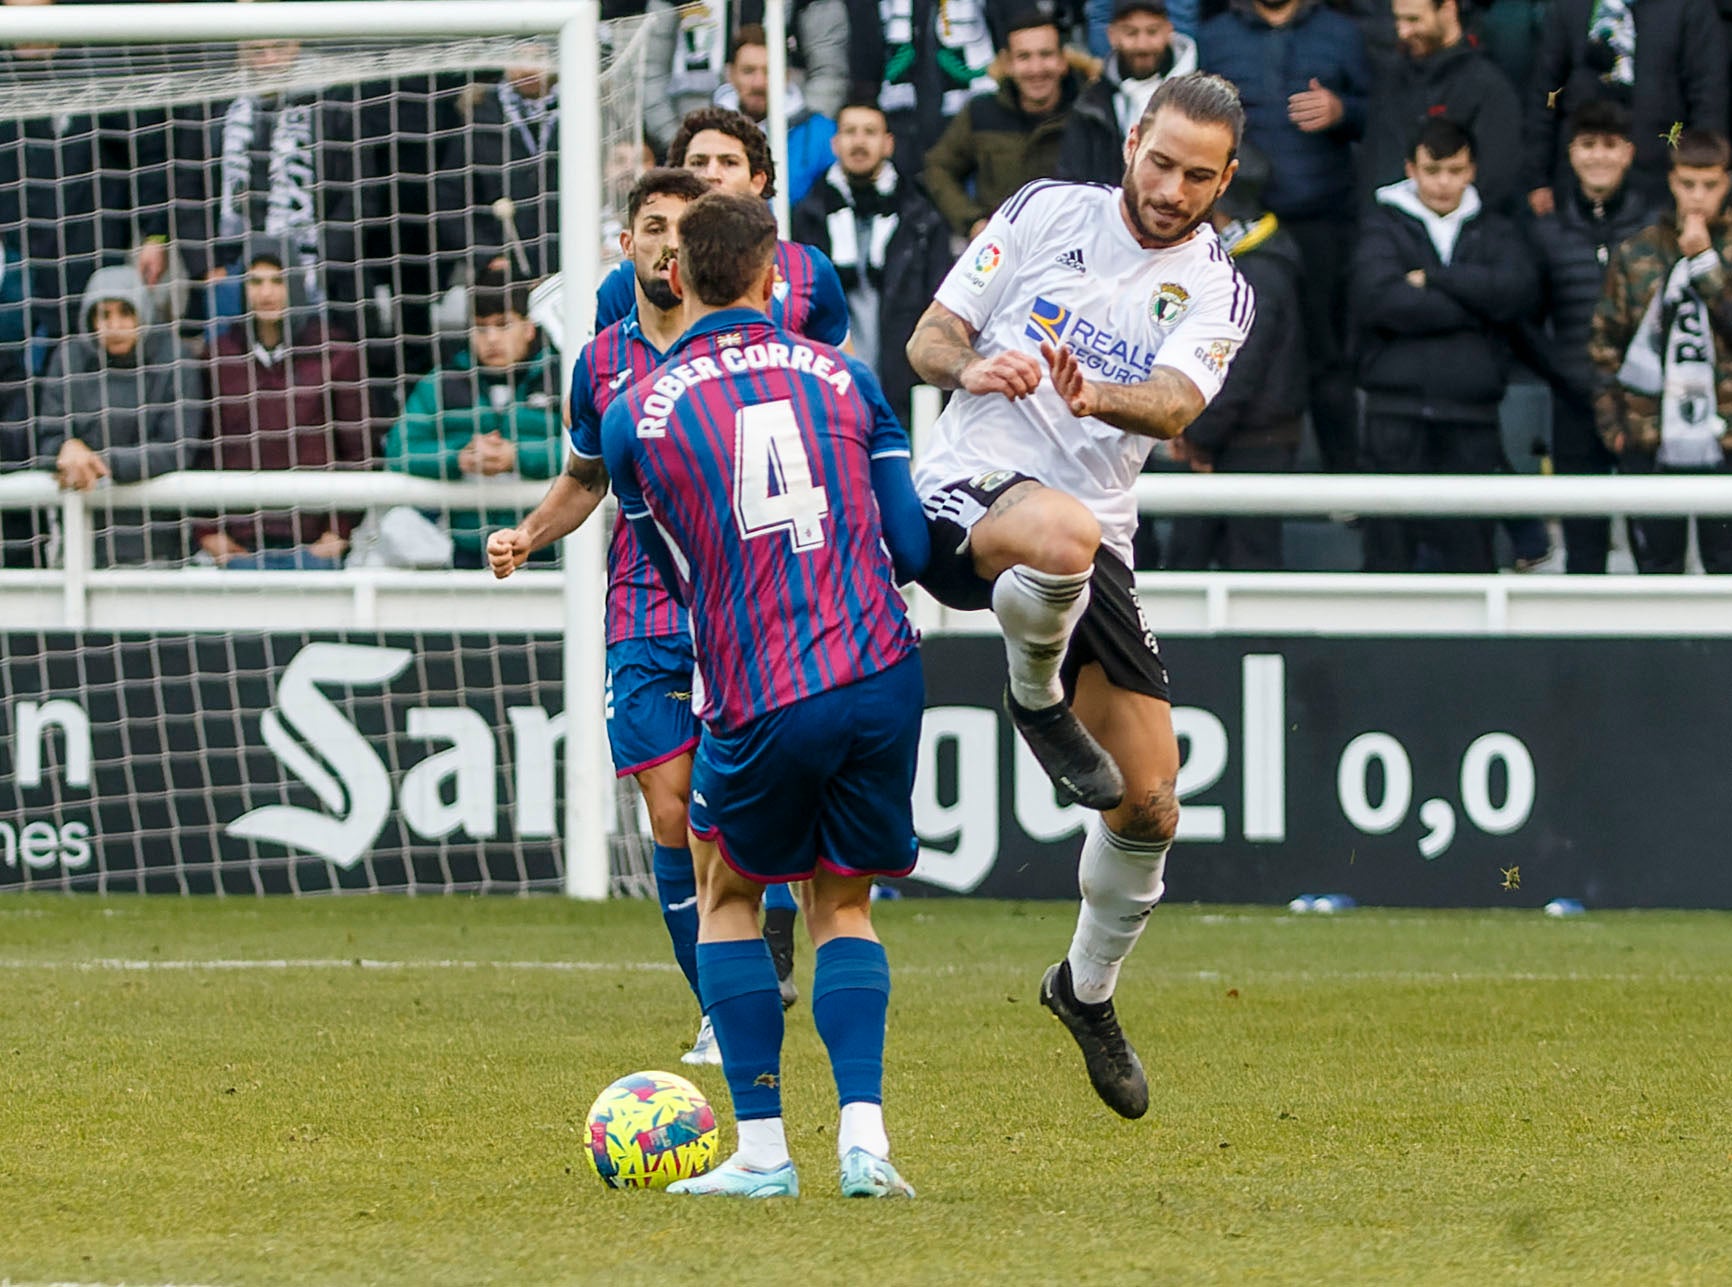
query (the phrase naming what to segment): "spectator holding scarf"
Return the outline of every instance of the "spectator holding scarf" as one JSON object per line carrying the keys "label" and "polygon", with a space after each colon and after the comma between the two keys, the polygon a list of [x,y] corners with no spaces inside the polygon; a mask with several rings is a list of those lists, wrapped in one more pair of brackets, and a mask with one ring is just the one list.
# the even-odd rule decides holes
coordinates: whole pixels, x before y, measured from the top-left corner
{"label": "spectator holding scarf", "polygon": [[[1725,213],[1732,150],[1722,134],[1684,130],[1673,153],[1668,180],[1675,211],[1613,250],[1592,327],[1590,349],[1597,375],[1595,410],[1599,431],[1624,473],[1727,473],[1726,449],[1732,442],[1725,416],[1732,407],[1732,367],[1722,355],[1732,344],[1732,299],[1727,267],[1732,251],[1732,226]],[[1682,573],[1688,530],[1684,518],[1631,518],[1631,544],[1639,572]],[[1698,518],[1699,549],[1706,572],[1732,573],[1732,520]]]}

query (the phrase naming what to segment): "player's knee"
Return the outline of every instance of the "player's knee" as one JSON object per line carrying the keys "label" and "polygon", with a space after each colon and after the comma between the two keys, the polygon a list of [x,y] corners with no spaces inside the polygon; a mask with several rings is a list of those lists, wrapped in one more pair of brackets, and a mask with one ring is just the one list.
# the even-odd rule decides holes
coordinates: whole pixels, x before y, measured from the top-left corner
{"label": "player's knee", "polygon": [[1180,808],[1173,786],[1164,784],[1160,787],[1128,800],[1108,816],[1108,823],[1112,830],[1127,840],[1149,843],[1169,842],[1176,834]]}
{"label": "player's knee", "polygon": [[1055,501],[1043,506],[1030,558],[1025,561],[1040,571],[1062,575],[1075,575],[1091,570],[1101,542],[1101,527],[1095,515],[1074,499],[1054,493],[1048,493]]}
{"label": "player's knee", "polygon": [[684,801],[671,797],[666,799],[646,800],[646,807],[652,836],[656,844],[671,848],[685,848],[688,843],[688,810]]}
{"label": "player's knee", "polygon": [[991,513],[976,526],[971,537],[978,572],[990,579],[1013,566],[1024,565],[1041,572],[1058,575],[1077,575],[1091,569],[1102,538],[1099,521],[1082,503],[1063,493],[1029,483],[1005,495],[1013,504]]}
{"label": "player's knee", "polygon": [[870,923],[871,881],[852,879],[848,880],[826,879],[822,876],[812,882],[802,905],[812,937],[817,941],[824,941],[839,934],[857,934]]}

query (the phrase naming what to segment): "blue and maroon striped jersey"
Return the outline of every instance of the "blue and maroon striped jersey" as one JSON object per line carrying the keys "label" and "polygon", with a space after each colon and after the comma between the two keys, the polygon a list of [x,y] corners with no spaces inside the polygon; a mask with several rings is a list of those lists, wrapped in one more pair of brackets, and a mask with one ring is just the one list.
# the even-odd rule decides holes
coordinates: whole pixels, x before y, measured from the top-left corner
{"label": "blue and maroon striped jersey", "polygon": [[603,420],[604,454],[623,513],[634,519],[652,518],[678,574],[681,596],[690,609],[699,678],[693,689],[696,713],[723,732],[814,694],[854,682],[901,662],[917,645],[895,582],[871,475],[874,458],[908,456],[908,439],[867,367],[829,346],[799,339],[751,309],[727,309],[705,316],[684,334],[655,373],[616,399]]}
{"label": "blue and maroon striped jersey", "polygon": [[[799,243],[779,240],[776,250],[777,279],[772,304],[771,320],[792,333],[830,345],[841,345],[849,335],[849,315],[845,294],[833,264],[819,249]],[[597,331],[625,317],[635,307],[634,268],[628,260],[603,279],[597,295]]]}
{"label": "blue and maroon striped jersey", "polygon": [[[608,406],[626,388],[655,369],[664,357],[642,335],[635,303],[623,319],[606,328],[583,348],[574,367],[569,399],[571,411],[570,439],[575,453],[589,460],[602,458],[601,419]],[[624,640],[686,634],[689,628],[685,612],[669,593],[623,514],[617,515],[609,546],[606,639],[609,646]]]}

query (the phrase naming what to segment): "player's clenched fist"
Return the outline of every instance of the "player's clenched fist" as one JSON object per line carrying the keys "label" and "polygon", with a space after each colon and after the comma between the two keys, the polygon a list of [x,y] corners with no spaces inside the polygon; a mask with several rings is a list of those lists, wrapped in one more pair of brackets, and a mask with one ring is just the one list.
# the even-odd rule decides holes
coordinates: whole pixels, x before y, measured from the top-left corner
{"label": "player's clenched fist", "polygon": [[490,534],[486,544],[488,563],[496,578],[506,578],[526,561],[532,551],[528,538],[520,529],[499,529]]}
{"label": "player's clenched fist", "polygon": [[961,386],[970,393],[981,394],[999,393],[1012,400],[1034,394],[1042,377],[1040,365],[1031,355],[1015,350],[1008,350],[986,358],[977,359],[964,368],[960,375]]}

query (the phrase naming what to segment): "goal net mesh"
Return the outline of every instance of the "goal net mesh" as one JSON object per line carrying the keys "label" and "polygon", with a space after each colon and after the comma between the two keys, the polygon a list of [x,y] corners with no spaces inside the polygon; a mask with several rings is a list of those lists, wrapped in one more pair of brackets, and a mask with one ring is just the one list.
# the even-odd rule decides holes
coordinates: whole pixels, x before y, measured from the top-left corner
{"label": "goal net mesh", "polygon": [[[604,232],[593,253],[604,270],[618,259],[618,221],[642,158],[644,20],[604,22],[593,78],[561,85],[554,38],[319,40],[0,49],[0,491],[0,550],[0,887],[196,892],[525,891],[562,886],[563,739],[606,737],[598,717],[568,728],[561,662],[562,592],[557,550],[501,585],[478,566],[485,531],[520,517],[563,465],[559,199],[597,203]],[[365,504],[229,502],[144,509],[100,502],[108,487],[180,473],[370,471],[466,487],[495,500]],[[52,500],[21,504],[16,490],[31,479],[91,488],[86,629],[68,629],[51,609],[81,548]],[[641,806],[627,785],[609,817],[613,893],[641,894],[651,885]],[[600,106],[603,165],[577,193],[558,190],[559,125],[581,99]]]}

